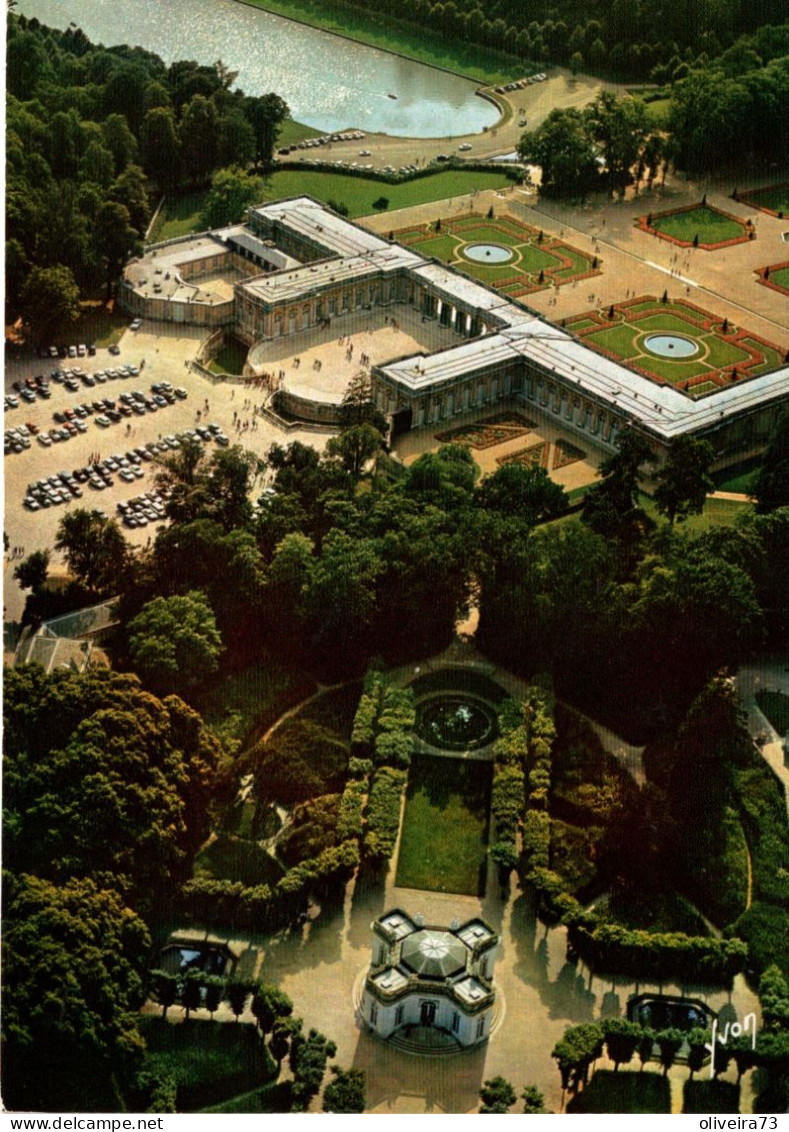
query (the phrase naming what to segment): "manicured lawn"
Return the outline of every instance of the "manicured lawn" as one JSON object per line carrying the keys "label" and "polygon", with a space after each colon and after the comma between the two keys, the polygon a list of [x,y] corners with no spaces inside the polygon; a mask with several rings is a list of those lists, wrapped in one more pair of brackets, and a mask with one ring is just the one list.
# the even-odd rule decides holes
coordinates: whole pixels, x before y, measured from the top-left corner
{"label": "manicured lawn", "polygon": [[321,136],[321,132],[303,123],[288,118],[283,124],[277,142],[277,148],[292,146],[302,141]]}
{"label": "manicured lawn", "polygon": [[254,841],[244,838],[228,837],[221,835],[199,852],[195,860],[195,875],[238,882],[248,887],[275,883],[283,874],[284,868]]}
{"label": "manicured lawn", "polygon": [[749,202],[761,207],[767,208],[776,212],[783,212],[785,216],[789,216],[789,184],[777,187],[769,187],[759,191],[745,194],[745,199]]}
{"label": "manicured lawn", "polygon": [[201,230],[200,215],[204,206],[209,190],[191,193],[175,198],[168,198],[151,233],[149,243],[156,243],[182,236]]}
{"label": "manicured lawn", "polygon": [[382,196],[389,200],[388,211],[485,190],[506,187],[512,183],[503,174],[453,170],[448,170],[429,176],[398,184],[347,175],[304,170],[276,171],[267,182],[266,201],[303,194],[311,195],[322,201],[332,200],[347,205],[351,217],[374,214],[373,202]]}
{"label": "manicured lawn", "polygon": [[671,98],[657,99],[646,104],[647,114],[650,126],[653,128],[663,129],[667,127],[669,112],[671,105]]}
{"label": "manicured lawn", "polygon": [[144,1016],[139,1019],[140,1029],[148,1045],[142,1068],[173,1076],[177,1085],[177,1108],[179,1112],[192,1112],[260,1087],[274,1075],[275,1067],[255,1027],[248,1024],[230,1024],[191,1019],[188,1023],[172,1024],[158,1017]]}
{"label": "manicured lawn", "polygon": [[236,1096],[225,1102],[202,1109],[203,1113],[222,1114],[270,1113],[290,1113],[292,1101],[292,1084],[289,1080],[280,1082],[271,1082],[257,1089]]}
{"label": "manicured lawn", "polygon": [[617,1073],[602,1069],[596,1071],[592,1079],[585,1089],[566,1105],[568,1113],[671,1113],[670,1082],[660,1074],[651,1071],[637,1072],[621,1070]]}
{"label": "manicured lawn", "polygon": [[716,210],[705,206],[700,206],[685,212],[678,212],[659,217],[655,217],[651,226],[658,231],[682,241],[693,242],[697,234],[701,244],[714,244],[743,237],[746,231],[742,224],[723,215]]}
{"label": "manicured lawn", "polygon": [[780,692],[762,691],[755,696],[758,706],[776,731],[781,735],[789,734],[789,696]]}
{"label": "manicured lawn", "polygon": [[754,476],[761,464],[760,458],[754,458],[737,464],[712,474],[716,490],[748,494],[752,488]]}
{"label": "manicured lawn", "polygon": [[411,763],[398,862],[396,885],[405,887],[480,896],[484,895],[490,795],[492,772],[490,763],[429,756],[415,756]]}
{"label": "manicured lawn", "polygon": [[[434,175],[398,184],[378,180],[306,169],[275,171],[266,181],[263,199],[258,203],[306,194],[324,202],[330,200],[347,205],[351,218],[374,213],[373,202],[384,196],[389,200],[389,211],[437,200],[509,186],[512,182],[503,174],[455,170],[445,170]],[[207,195],[206,191],[183,196],[167,202],[151,239],[152,244],[201,230],[200,216]]]}
{"label": "manicured lawn", "polygon": [[339,10],[328,0],[247,0],[253,5],[345,36],[367,44],[402,54],[420,61],[465,75],[484,84],[499,83],[522,77],[530,71],[522,61],[478,44],[467,43],[441,36],[412,24],[394,19],[388,12],[376,13],[369,9],[359,13],[345,5]]}
{"label": "manicured lawn", "polygon": [[776,270],[771,270],[769,280],[772,284],[785,290],[789,295],[789,267],[783,267]]}
{"label": "manicured lawn", "polygon": [[739,1114],[740,1086],[727,1081],[698,1079],[685,1081],[683,1089],[683,1105],[682,1112],[686,1114]]}
{"label": "manicured lawn", "polygon": [[[719,526],[732,526],[738,515],[743,514],[743,509],[752,509],[753,505],[746,501],[719,499],[707,497],[703,512],[699,515],[692,515],[678,526],[680,530],[687,533],[698,533]],[[646,513],[660,523],[666,522],[664,518],[659,515],[651,498],[641,493],[640,504]]]}

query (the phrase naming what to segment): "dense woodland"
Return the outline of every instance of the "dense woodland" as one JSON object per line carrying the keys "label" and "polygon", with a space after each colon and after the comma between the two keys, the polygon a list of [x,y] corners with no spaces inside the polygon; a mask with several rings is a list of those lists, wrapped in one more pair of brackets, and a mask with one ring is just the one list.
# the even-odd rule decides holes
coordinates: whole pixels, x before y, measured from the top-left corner
{"label": "dense woodland", "polygon": [[269,167],[278,132],[289,110],[275,93],[253,98],[232,87],[235,76],[219,63],[209,66],[182,60],[167,67],[159,57],[138,47],[94,47],[81,30],[71,27],[62,32],[41,26],[37,20],[11,16],[8,25],[7,62],[6,310],[12,320],[21,314],[43,341],[49,328],[77,319],[79,299],[112,289],[125,262],[140,246],[150,218],[153,193],[206,185],[216,169]]}

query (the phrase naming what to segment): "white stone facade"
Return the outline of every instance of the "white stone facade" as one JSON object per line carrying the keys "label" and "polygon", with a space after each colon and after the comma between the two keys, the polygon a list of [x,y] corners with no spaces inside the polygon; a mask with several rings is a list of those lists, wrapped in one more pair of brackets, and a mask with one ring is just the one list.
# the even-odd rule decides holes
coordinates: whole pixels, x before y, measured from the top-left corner
{"label": "white stone facade", "polygon": [[494,965],[498,936],[482,919],[453,923],[449,928],[423,924],[398,908],[387,912],[371,925],[374,935],[371,964],[365,982],[361,1006],[364,1023],[371,1032],[384,1039],[412,1027],[429,1027],[444,1031],[463,1048],[485,1041],[489,1035],[495,1006]]}

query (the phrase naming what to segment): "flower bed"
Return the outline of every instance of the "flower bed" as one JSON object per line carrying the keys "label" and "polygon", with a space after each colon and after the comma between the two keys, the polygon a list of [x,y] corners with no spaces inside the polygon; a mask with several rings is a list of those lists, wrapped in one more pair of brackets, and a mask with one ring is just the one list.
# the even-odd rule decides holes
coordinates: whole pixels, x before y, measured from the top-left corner
{"label": "flower bed", "polygon": [[475,423],[444,431],[435,435],[435,439],[443,443],[465,443],[476,449],[485,449],[525,435],[535,426],[534,422],[516,413],[498,414]]}
{"label": "flower bed", "polygon": [[569,442],[561,438],[555,442],[553,461],[552,465],[554,470],[562,468],[568,465],[586,458],[587,453]]}
{"label": "flower bed", "polygon": [[547,468],[549,446],[548,442],[543,442],[519,450],[506,456],[496,458],[499,466],[515,463],[522,464],[527,467],[538,465]]}

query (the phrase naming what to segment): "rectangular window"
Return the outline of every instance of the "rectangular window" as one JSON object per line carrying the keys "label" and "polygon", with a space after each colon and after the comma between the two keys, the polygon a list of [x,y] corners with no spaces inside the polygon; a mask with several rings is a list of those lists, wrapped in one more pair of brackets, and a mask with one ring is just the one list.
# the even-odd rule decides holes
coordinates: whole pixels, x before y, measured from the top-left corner
{"label": "rectangular window", "polygon": [[452,1031],[456,1033],[459,1031],[460,1021],[460,1016],[457,1012],[453,1012],[452,1021]]}
{"label": "rectangular window", "polygon": [[395,1017],[395,1025],[399,1025],[402,1023],[404,1015],[404,1007],[401,1005],[396,1008]]}
{"label": "rectangular window", "polygon": [[481,1038],[484,1034],[485,1024],[485,1018],[483,1017],[478,1020],[476,1030],[476,1037],[477,1039]]}
{"label": "rectangular window", "polygon": [[370,1008],[370,1021],[374,1026],[377,1022],[378,1016],[378,1006],[376,1002],[372,1002]]}

